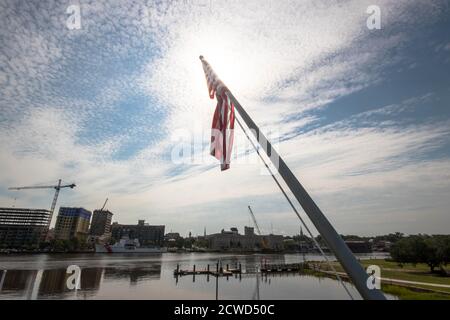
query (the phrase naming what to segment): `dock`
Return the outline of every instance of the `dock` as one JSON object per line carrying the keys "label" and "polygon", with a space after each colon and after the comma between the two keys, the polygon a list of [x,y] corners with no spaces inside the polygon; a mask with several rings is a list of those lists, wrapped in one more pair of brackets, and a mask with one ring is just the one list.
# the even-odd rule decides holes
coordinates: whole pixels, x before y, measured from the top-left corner
{"label": "dock", "polygon": [[[212,269],[209,264],[204,268],[197,268],[195,264],[191,269],[181,269],[177,263],[177,267],[174,271],[174,277],[193,275],[209,275],[217,277],[221,277],[224,276],[228,277],[233,275],[252,274],[258,273],[258,269],[252,270],[247,270],[244,272],[242,271],[242,267],[240,263],[236,264],[236,268],[230,268],[228,264],[224,268],[219,262]],[[291,264],[262,264],[259,270],[259,272],[263,274],[276,273],[296,273],[301,272],[308,268],[307,263],[295,263]]]}
{"label": "dock", "polygon": [[307,264],[305,263],[295,263],[293,264],[263,264],[260,269],[261,273],[286,273],[293,272],[297,273],[298,272],[302,272],[306,267],[307,269]]}
{"label": "dock", "polygon": [[209,275],[217,277],[222,276],[227,276],[225,277],[231,276],[235,274],[242,274],[242,270],[240,262],[235,268],[230,268],[228,264],[223,268],[219,262],[215,266],[215,270],[211,270],[209,263],[206,268],[201,269],[197,269],[195,264],[193,267],[194,268],[185,270],[181,269],[177,263],[177,267],[174,271],[174,276],[176,277],[180,276],[195,275]]}

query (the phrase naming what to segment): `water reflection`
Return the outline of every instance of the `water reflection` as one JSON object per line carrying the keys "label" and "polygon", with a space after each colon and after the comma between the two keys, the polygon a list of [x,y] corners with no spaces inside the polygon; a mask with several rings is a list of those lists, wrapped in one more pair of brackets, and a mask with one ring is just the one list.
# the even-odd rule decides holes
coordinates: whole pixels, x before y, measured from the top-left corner
{"label": "water reflection", "polygon": [[[3,270],[0,274],[0,294],[10,294],[28,299],[44,298],[48,296],[62,296],[73,291],[67,288],[67,281],[70,274],[66,273],[66,269],[55,269],[53,270]],[[128,278],[130,284],[135,284],[140,281],[155,279],[160,279],[161,273],[161,266],[148,269],[139,268],[129,269],[97,268],[86,268],[81,270],[80,287],[81,292],[88,291],[92,295],[99,290],[103,278],[107,279],[111,278],[116,279]]]}
{"label": "water reflection", "polygon": [[160,279],[161,275],[161,265],[156,265],[149,268],[136,268],[126,269],[122,268],[118,269],[114,268],[105,268],[104,277],[106,279],[129,279],[130,284],[134,285],[138,283],[139,281],[156,280]]}
{"label": "water reflection", "polygon": [[[66,269],[59,269],[55,270],[44,270],[39,287],[38,296],[56,295],[66,293],[72,291],[67,288],[67,280],[70,274],[66,273]],[[99,290],[102,277],[103,273],[103,269],[99,268],[87,268],[81,270],[81,274],[80,283],[81,290],[91,291],[95,291]]]}
{"label": "water reflection", "polygon": [[[219,294],[221,287],[236,287],[239,283],[242,289],[250,288],[251,295],[247,296],[243,295],[239,297],[240,299],[253,300],[260,300],[262,295],[263,297],[273,282],[275,287],[280,287],[284,290],[294,288],[298,288],[298,286],[307,282],[317,284],[317,287],[323,286],[323,289],[329,288],[330,299],[336,298],[335,295],[337,292],[339,298],[351,298],[348,296],[340,296],[338,283],[332,276],[322,275],[313,275],[299,271],[297,272],[285,272],[261,273],[255,266],[254,271],[247,271],[247,273],[228,275],[198,274],[182,275],[174,275],[175,285],[185,285],[191,282],[203,290],[210,281],[214,285],[215,291],[214,299],[231,299],[226,295],[222,296]],[[298,295],[291,295],[282,292],[279,297],[271,297],[270,299],[293,299]],[[305,295],[298,299],[310,299],[315,297],[308,296],[308,290],[310,286],[306,285],[302,290]],[[350,288],[354,295],[357,300],[359,296],[356,292],[355,288]],[[325,296],[320,299],[329,299]],[[212,295],[209,299],[213,299]],[[235,299],[235,297],[230,298]]]}
{"label": "water reflection", "polygon": [[[66,269],[58,269],[54,270],[5,270],[1,271],[0,280],[0,294],[10,294],[13,296],[20,296],[26,299],[34,299],[49,296],[59,296],[72,291],[67,288],[67,280],[70,275],[66,273]],[[99,290],[103,272],[102,268],[87,268],[81,270],[80,285],[82,290],[87,291],[95,291]]]}
{"label": "water reflection", "polygon": [[3,270],[1,275],[0,288],[0,293],[4,291],[8,292],[9,291],[15,292],[18,295],[27,295],[31,294],[34,283],[37,275],[37,271],[17,270]]}
{"label": "water reflection", "polygon": [[[0,299],[247,299],[349,299],[339,282],[334,279],[317,277],[298,273],[284,274],[265,274],[255,273],[260,266],[266,263],[271,264],[297,263],[303,261],[302,255],[268,255],[256,254],[250,255],[192,254],[166,254],[157,256],[153,255],[135,256],[106,255],[26,256],[0,256]],[[211,271],[215,271],[217,262],[225,269],[227,264],[230,268],[236,268],[240,263],[243,273],[222,277],[202,275],[175,277],[173,272],[178,265],[184,269],[191,269],[195,263],[197,270],[206,269],[209,264]],[[65,271],[69,265],[79,265],[81,269],[80,290],[69,290],[67,286],[68,275]],[[355,288],[349,285],[352,295],[360,297]],[[313,261],[318,257],[308,257]]]}

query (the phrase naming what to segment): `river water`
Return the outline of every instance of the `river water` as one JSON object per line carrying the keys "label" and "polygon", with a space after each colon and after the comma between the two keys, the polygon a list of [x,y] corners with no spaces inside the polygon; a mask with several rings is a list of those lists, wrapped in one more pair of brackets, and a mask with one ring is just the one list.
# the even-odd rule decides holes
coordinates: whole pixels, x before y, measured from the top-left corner
{"label": "river water", "polygon": [[[50,255],[46,254],[26,255],[0,255],[0,299],[217,299],[289,299],[349,299],[348,295],[340,283],[334,279],[297,274],[282,274],[263,276],[253,273],[217,278],[204,275],[174,277],[173,272],[179,264],[181,269],[191,269],[195,263],[197,270],[204,269],[209,265],[214,271],[219,260],[224,268],[228,263],[231,268],[240,263],[243,271],[252,271],[263,262],[270,263],[297,263],[305,260],[322,260],[322,256],[295,254],[266,255],[259,254],[172,253],[163,254],[80,254]],[[69,274],[66,269],[72,265],[78,266],[81,271],[80,290],[70,290],[67,285]],[[353,285],[346,283],[351,295],[356,299],[361,299]],[[367,258],[372,256],[363,256],[359,258]],[[389,299],[396,299],[392,295]]]}

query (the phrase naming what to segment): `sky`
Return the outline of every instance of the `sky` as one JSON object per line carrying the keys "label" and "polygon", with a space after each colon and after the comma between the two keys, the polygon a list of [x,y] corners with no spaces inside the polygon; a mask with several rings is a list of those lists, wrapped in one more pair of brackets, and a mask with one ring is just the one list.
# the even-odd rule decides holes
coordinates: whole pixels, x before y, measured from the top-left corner
{"label": "sky", "polygon": [[[444,0],[236,1],[203,0],[163,1],[38,1],[0,0],[0,206],[50,208],[54,190],[10,191],[8,187],[56,184],[59,178],[65,183],[77,183],[77,188],[61,190],[57,206],[83,207],[92,211],[101,207],[106,198],[115,222],[134,224],[140,218],[151,224],[165,224],[167,231],[178,232],[182,235],[212,233],[235,226],[242,232],[245,225],[252,225],[246,206],[251,205],[263,232],[290,235],[299,233],[300,223],[257,157],[242,131],[236,130],[231,169],[222,172],[216,159],[209,155],[210,128],[215,102],[209,98],[199,55],[204,56],[266,135],[340,234],[374,235],[395,232],[437,234],[448,233],[450,225],[450,4]],[[368,29],[367,21],[372,15],[368,8],[374,5],[380,8],[381,29]],[[66,11],[72,4],[80,8],[79,26],[73,29],[73,11]]]}

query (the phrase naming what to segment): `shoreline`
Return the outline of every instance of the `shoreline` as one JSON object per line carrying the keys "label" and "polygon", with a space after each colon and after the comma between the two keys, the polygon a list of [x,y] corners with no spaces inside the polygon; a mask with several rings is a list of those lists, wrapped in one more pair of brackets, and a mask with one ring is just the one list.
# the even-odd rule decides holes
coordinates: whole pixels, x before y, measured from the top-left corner
{"label": "shoreline", "polygon": [[[384,259],[369,259],[365,261],[361,261],[362,267],[367,267],[367,265],[379,265],[381,269],[381,274],[380,279],[383,292],[396,295],[401,299],[410,300],[450,300],[450,277],[441,277],[428,271],[426,267],[422,264],[412,265],[407,265],[408,268],[399,267],[396,262]],[[310,272],[316,276],[335,277],[335,273],[329,270],[328,266],[325,266],[323,261],[309,261],[315,266]],[[336,262],[332,262],[339,276],[345,281],[350,282],[348,276]]]}

